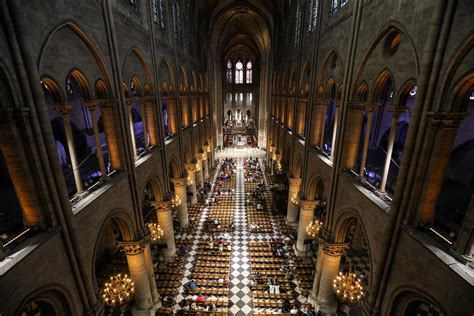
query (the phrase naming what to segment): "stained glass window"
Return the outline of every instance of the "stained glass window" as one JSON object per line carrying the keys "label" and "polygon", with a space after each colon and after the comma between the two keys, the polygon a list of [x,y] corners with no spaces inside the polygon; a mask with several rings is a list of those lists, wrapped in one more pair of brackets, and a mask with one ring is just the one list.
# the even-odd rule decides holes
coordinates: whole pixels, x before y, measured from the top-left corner
{"label": "stained glass window", "polygon": [[238,84],[242,84],[243,82],[243,65],[242,61],[238,60],[235,67],[235,83]]}
{"label": "stained glass window", "polygon": [[229,59],[227,62],[226,75],[226,79],[228,83],[232,83],[232,63]]}
{"label": "stained glass window", "polygon": [[316,30],[317,26],[317,20],[319,8],[319,0],[311,0],[310,3],[309,11],[308,26],[308,32],[313,32]]}
{"label": "stained glass window", "polygon": [[252,82],[252,62],[250,61],[248,61],[246,67],[247,68],[246,71],[246,82],[247,84],[251,84]]}
{"label": "stained glass window", "polygon": [[153,0],[152,4],[152,8],[153,18],[154,23],[164,30],[166,29],[165,10],[166,7],[164,1],[166,0]]}

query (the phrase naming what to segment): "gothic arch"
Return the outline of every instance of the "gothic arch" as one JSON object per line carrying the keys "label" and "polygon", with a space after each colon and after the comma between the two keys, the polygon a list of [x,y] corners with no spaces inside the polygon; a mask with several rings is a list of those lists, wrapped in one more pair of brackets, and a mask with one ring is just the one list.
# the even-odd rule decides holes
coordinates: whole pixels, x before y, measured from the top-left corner
{"label": "gothic arch", "polygon": [[409,304],[417,301],[424,302],[437,307],[438,310],[442,312],[442,315],[447,315],[444,310],[438,302],[432,296],[427,293],[422,289],[414,286],[401,286],[396,288],[395,288],[386,305],[384,314],[389,315],[406,315],[406,310]]}
{"label": "gothic arch", "polygon": [[181,168],[178,166],[180,166],[179,161],[176,157],[177,156],[173,155],[170,160],[169,164],[170,170],[168,170],[170,174],[170,177],[175,178],[179,178],[181,175]]}
{"label": "gothic arch", "polygon": [[[41,75],[48,73],[52,77],[61,78],[65,77],[64,70],[60,67],[43,67],[44,62],[49,63],[54,65],[64,55],[55,56],[55,54],[63,50],[56,50],[52,47],[52,52],[48,52],[49,47],[55,44],[54,37],[57,36],[62,36],[68,40],[66,41],[58,40],[58,44],[62,47],[68,44],[74,43],[75,37],[76,36],[89,52],[98,68],[98,72],[94,72],[92,68],[86,73],[87,77],[95,79],[101,77],[104,81],[110,92],[111,90],[110,78],[104,60],[101,55],[97,45],[93,42],[91,38],[87,36],[75,22],[71,21],[66,21],[66,22],[59,24],[50,31],[41,47],[37,63],[37,67]],[[86,65],[90,66],[89,63],[83,60],[75,60],[70,61],[72,65],[78,64],[82,66]],[[48,53],[52,54],[50,60],[46,60]],[[72,32],[74,36],[68,36],[67,32]],[[81,54],[76,54],[75,56],[83,55]],[[81,49],[81,44],[78,45]],[[50,71],[46,71],[47,68]]]}
{"label": "gothic arch", "polygon": [[148,186],[152,189],[154,198],[154,201],[160,201],[164,200],[165,196],[165,194],[162,188],[162,186],[160,182],[160,177],[154,172],[148,176],[148,177],[144,187],[143,187],[141,191],[142,193],[142,197],[141,201],[145,200],[144,199],[144,192],[146,187]]}
{"label": "gothic arch", "polygon": [[293,174],[295,178],[299,178],[301,177],[302,167],[302,159],[300,155],[298,155],[295,160],[293,167]]}
{"label": "gothic arch", "polygon": [[[123,78],[130,77],[134,75],[139,76],[139,78],[143,79],[143,82],[152,82],[152,77],[149,69],[142,52],[136,47],[131,47],[125,55],[122,65],[122,74]],[[133,59],[139,62],[139,65],[137,64],[134,65],[135,61]]]}
{"label": "gothic arch", "polygon": [[340,55],[337,50],[333,48],[326,54],[323,60],[317,79],[316,83],[322,84],[324,82],[328,82],[331,77],[335,81],[342,82],[343,70],[343,64]]}
{"label": "gothic arch", "polygon": [[187,163],[191,163],[193,157],[192,156],[192,152],[190,147],[189,144],[186,144],[184,148],[184,154],[185,162]]}
{"label": "gothic arch", "polygon": [[163,96],[170,96],[174,95],[174,90],[173,86],[174,80],[172,68],[165,58],[164,57],[160,64],[159,69],[159,77],[162,82],[161,84],[162,92]]}
{"label": "gothic arch", "polygon": [[71,294],[67,288],[59,284],[51,283],[34,290],[25,296],[18,308],[16,310],[15,315],[19,315],[22,309],[28,302],[35,301],[42,301],[47,303],[52,306],[56,315],[74,315],[73,311],[75,310],[73,302],[71,298]]}
{"label": "gothic arch", "polygon": [[318,175],[314,174],[309,177],[309,180],[306,191],[306,199],[311,200],[324,200],[325,196],[324,188],[324,184],[321,177]]}

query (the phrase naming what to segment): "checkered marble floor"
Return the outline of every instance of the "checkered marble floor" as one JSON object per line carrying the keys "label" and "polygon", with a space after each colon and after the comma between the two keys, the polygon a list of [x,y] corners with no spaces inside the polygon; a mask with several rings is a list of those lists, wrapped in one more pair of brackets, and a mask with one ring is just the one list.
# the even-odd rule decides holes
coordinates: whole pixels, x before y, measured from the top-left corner
{"label": "checkered marble floor", "polygon": [[231,237],[232,245],[232,256],[231,279],[230,277],[231,284],[229,296],[229,314],[239,316],[251,315],[253,308],[251,292],[249,285],[250,267],[249,263],[248,250],[247,226],[246,217],[246,211],[244,203],[245,199],[245,192],[243,174],[243,159],[239,158],[237,161],[236,188],[235,199],[234,222],[235,230]]}

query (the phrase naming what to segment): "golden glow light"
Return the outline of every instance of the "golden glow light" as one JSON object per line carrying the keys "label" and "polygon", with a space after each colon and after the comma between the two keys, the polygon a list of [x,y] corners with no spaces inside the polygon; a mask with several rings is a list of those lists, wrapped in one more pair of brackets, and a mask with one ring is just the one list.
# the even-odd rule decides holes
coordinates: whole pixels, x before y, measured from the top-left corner
{"label": "golden glow light", "polygon": [[298,194],[296,193],[294,193],[291,198],[291,202],[296,206],[298,206],[300,201],[299,200]]}
{"label": "golden glow light", "polygon": [[182,202],[178,195],[175,195],[172,199],[171,204],[173,209],[174,208],[178,207],[180,206]]}
{"label": "golden glow light", "polygon": [[363,286],[361,285],[361,281],[359,277],[357,277],[355,273],[350,272],[346,273],[339,272],[339,274],[333,281],[333,286],[336,296],[342,301],[346,303],[355,303],[360,301],[364,295]]}
{"label": "golden glow light", "polygon": [[155,244],[156,243],[161,239],[164,233],[160,226],[156,223],[148,223],[147,226],[150,233],[151,242]]}
{"label": "golden glow light", "polygon": [[313,237],[311,238],[316,238],[320,229],[323,224],[322,222],[323,221],[315,220],[311,222],[310,223],[307,227],[306,230],[309,236]]}
{"label": "golden glow light", "polygon": [[118,274],[111,277],[110,278],[109,282],[105,283],[104,288],[102,292],[102,296],[105,304],[109,306],[119,306],[124,304],[128,302],[132,298],[134,291],[134,282],[129,278],[127,274]]}
{"label": "golden glow light", "polygon": [[190,176],[189,175],[186,179],[187,185],[190,186],[194,183],[193,182]]}

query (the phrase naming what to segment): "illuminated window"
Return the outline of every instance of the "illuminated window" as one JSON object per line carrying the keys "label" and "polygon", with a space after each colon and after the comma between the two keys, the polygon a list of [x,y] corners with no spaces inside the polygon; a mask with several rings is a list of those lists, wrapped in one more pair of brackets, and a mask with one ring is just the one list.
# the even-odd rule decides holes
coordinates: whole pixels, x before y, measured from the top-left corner
{"label": "illuminated window", "polygon": [[227,84],[228,83],[232,83],[232,63],[229,59],[227,62],[226,75]]}
{"label": "illuminated window", "polygon": [[165,10],[165,5],[164,0],[153,0],[152,6],[153,18],[154,23],[164,30],[166,29]]}
{"label": "illuminated window", "polygon": [[248,61],[246,67],[247,68],[246,71],[246,82],[247,84],[251,84],[252,82],[252,65],[251,61]]}
{"label": "illuminated window", "polygon": [[317,27],[317,19],[319,8],[319,0],[310,0],[309,16],[308,21],[308,32],[310,32],[310,33],[315,31]]}
{"label": "illuminated window", "polygon": [[331,14],[333,15],[341,8],[346,5],[349,1],[350,0],[332,0],[331,5]]}
{"label": "illuminated window", "polygon": [[235,83],[238,84],[242,84],[243,82],[243,63],[239,60],[238,60],[235,66]]}

